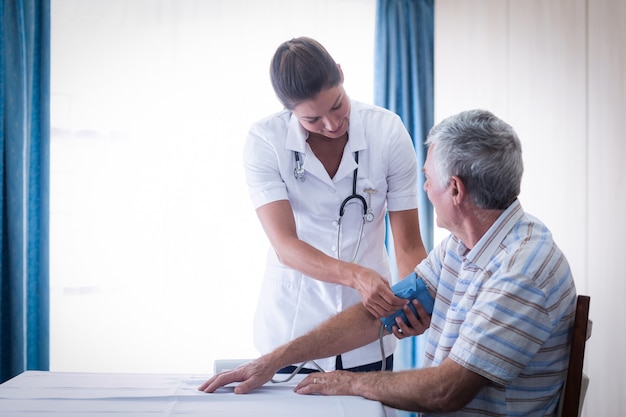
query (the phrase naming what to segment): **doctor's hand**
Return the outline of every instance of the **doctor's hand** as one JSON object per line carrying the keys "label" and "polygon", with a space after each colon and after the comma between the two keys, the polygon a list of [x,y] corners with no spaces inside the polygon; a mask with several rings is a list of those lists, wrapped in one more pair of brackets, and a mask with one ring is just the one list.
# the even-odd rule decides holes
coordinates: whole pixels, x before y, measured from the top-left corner
{"label": "doctor's hand", "polygon": [[389,315],[398,310],[408,303],[406,300],[396,296],[392,291],[387,280],[373,270],[366,269],[364,274],[359,276],[354,287],[359,293],[363,303],[367,310],[376,318],[381,318]]}
{"label": "doctor's hand", "polygon": [[270,380],[278,369],[273,368],[264,362],[263,357],[240,366],[233,370],[225,371],[215,375],[197,389],[206,393],[211,393],[224,386],[234,382],[242,382],[234,388],[235,394],[245,394],[261,386]]}
{"label": "doctor's hand", "polygon": [[412,299],[412,303],[417,312],[418,316],[415,315],[407,303],[402,309],[407,318],[408,324],[407,324],[399,317],[395,317],[396,325],[393,326],[393,334],[399,339],[420,335],[425,332],[425,330],[429,328],[431,318],[427,313],[423,306],[416,299]]}

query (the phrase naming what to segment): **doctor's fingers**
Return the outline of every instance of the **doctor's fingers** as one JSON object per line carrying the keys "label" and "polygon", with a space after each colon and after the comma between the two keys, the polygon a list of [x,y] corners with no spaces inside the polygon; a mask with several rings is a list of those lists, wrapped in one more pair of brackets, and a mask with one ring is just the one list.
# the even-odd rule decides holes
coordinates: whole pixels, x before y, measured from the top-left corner
{"label": "doctor's fingers", "polygon": [[368,312],[376,318],[380,318],[388,316],[393,313],[399,310],[403,304],[406,304],[406,300],[401,299],[400,298],[401,302],[400,306],[389,304],[384,298],[380,297],[372,298],[367,301],[363,301],[363,303]]}
{"label": "doctor's fingers", "polygon": [[[384,317],[398,310],[407,303],[407,301],[394,295],[390,288],[390,287],[381,284],[376,287],[375,291],[369,291],[361,292],[361,297],[366,308],[377,318]],[[367,288],[371,290],[372,286]]]}
{"label": "doctor's fingers", "polygon": [[389,292],[385,291],[384,293],[380,294],[380,306],[382,310],[382,314],[381,317],[387,316],[407,306],[408,302],[406,299],[396,296],[389,288]]}
{"label": "doctor's fingers", "polygon": [[379,319],[386,316],[391,314],[386,312],[387,310],[384,305],[383,305],[379,303],[373,303],[372,300],[368,300],[371,302],[367,303],[364,300],[363,303],[365,307],[371,315],[378,319]]}
{"label": "doctor's fingers", "polygon": [[380,300],[381,307],[385,308],[387,314],[390,314],[398,310],[407,304],[407,300],[402,298],[395,295],[388,281],[384,280],[383,282],[379,284],[376,294]]}

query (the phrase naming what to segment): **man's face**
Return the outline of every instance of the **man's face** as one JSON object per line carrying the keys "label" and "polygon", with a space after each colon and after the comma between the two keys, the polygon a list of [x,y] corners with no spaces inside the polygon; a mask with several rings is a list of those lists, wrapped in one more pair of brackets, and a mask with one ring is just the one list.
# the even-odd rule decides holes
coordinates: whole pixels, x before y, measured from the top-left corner
{"label": "man's face", "polygon": [[433,161],[433,150],[435,145],[430,145],[427,153],[427,157],[424,166],[422,170],[425,176],[424,189],[435,210],[437,221],[437,226],[445,228],[452,232],[450,220],[452,220],[451,211],[453,207],[452,200],[450,193],[450,185],[441,186],[439,176],[435,169]]}

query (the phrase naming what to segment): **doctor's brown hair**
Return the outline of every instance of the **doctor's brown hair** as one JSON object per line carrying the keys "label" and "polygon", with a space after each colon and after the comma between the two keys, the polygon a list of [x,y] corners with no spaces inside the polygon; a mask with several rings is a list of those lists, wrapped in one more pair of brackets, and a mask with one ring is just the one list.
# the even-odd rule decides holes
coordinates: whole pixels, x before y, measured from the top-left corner
{"label": "doctor's brown hair", "polygon": [[273,88],[279,100],[287,109],[291,110],[301,102],[313,98],[323,89],[334,87],[342,82],[341,74],[335,61],[321,44],[313,39],[306,37],[298,37],[282,43],[277,49],[272,59],[270,69],[270,76]]}

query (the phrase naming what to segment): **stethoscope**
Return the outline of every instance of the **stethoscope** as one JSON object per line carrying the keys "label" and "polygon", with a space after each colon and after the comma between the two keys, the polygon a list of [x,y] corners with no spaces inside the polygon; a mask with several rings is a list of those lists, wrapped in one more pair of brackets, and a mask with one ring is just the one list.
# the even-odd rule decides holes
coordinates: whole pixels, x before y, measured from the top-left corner
{"label": "stethoscope", "polygon": [[[339,209],[339,217],[335,222],[338,230],[337,235],[337,258],[341,260],[340,251],[340,245],[342,228],[341,223],[346,207],[351,204],[358,204],[352,200],[356,200],[362,203],[362,221],[360,227],[358,240],[352,259],[348,262],[354,262],[357,256],[361,243],[365,222],[372,222],[374,219],[374,215],[365,198],[357,193],[356,189],[358,173],[358,168],[359,152],[355,151],[355,161],[357,165],[353,172],[352,190],[352,194],[345,198],[342,202]],[[303,181],[305,180],[305,173],[299,152],[294,151],[294,155],[296,167],[294,170],[294,177]],[[365,190],[370,194],[376,191],[373,190],[369,191]]]}

